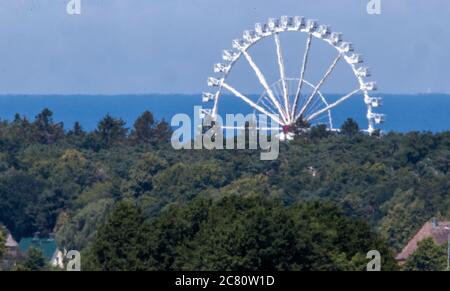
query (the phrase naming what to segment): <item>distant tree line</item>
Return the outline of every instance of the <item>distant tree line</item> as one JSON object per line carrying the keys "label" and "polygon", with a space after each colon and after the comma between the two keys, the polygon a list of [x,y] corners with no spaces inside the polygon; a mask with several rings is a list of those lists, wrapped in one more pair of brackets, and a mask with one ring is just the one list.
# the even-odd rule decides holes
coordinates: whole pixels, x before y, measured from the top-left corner
{"label": "distant tree line", "polygon": [[65,131],[63,123],[53,121],[53,113],[48,109],[44,109],[32,122],[16,113],[13,122],[3,121],[1,125],[1,139],[4,146],[8,146],[20,148],[33,143],[50,145],[62,142],[75,143],[82,148],[98,150],[114,146],[127,144],[132,145],[143,143],[155,145],[160,143],[169,141],[172,133],[170,126],[165,120],[155,121],[153,114],[148,111],[145,112],[136,119],[131,129],[126,127],[126,122],[119,118],[115,118],[108,114],[99,122],[96,129],[92,132],[88,132],[84,131],[80,123],[75,121],[72,129]]}

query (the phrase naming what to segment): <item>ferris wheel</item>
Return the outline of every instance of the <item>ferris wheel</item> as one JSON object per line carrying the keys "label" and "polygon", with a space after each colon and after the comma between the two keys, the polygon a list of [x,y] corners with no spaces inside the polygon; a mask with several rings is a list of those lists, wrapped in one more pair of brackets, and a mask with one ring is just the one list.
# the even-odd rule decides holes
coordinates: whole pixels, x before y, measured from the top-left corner
{"label": "ferris wheel", "polygon": [[[212,109],[201,109],[201,118],[208,118],[214,121],[220,113],[219,102],[222,98],[229,98],[228,94],[233,95],[252,108],[255,112],[269,116],[279,133],[280,140],[291,140],[299,132],[307,130],[311,125],[324,124],[331,130],[336,130],[333,126],[333,111],[353,96],[363,96],[362,101],[367,109],[366,117],[368,121],[366,132],[372,134],[376,129],[376,125],[384,123],[385,115],[373,111],[382,105],[382,98],[370,96],[377,88],[376,83],[367,79],[371,76],[369,69],[363,65],[363,57],[355,52],[352,43],[343,41],[341,33],[332,32],[328,25],[318,25],[317,21],[297,16],[293,17],[283,16],[279,19],[270,18],[267,24],[256,23],[254,30],[245,30],[242,39],[234,40],[232,44],[233,49],[223,51],[223,57],[224,63],[219,63],[214,66],[214,72],[221,76],[208,78],[208,86],[216,88],[215,92],[203,92],[203,103],[212,103]],[[289,32],[306,33],[306,43],[301,65],[298,69],[298,75],[293,77],[286,76],[285,61],[283,55],[280,34]],[[321,40],[337,51],[336,56],[317,84],[313,84],[304,78],[309,68],[310,55],[313,48],[313,39]],[[322,93],[321,89],[325,83],[334,72],[339,62],[343,62],[349,65],[352,73],[356,79],[356,86],[349,93],[332,100]],[[258,80],[263,92],[258,99],[252,98],[242,93],[228,82],[236,63],[242,58],[246,60]],[[264,39],[273,38],[276,48],[274,52],[280,79],[270,84],[250,53],[249,48],[256,47]],[[267,129],[267,125],[259,124],[258,129]]]}

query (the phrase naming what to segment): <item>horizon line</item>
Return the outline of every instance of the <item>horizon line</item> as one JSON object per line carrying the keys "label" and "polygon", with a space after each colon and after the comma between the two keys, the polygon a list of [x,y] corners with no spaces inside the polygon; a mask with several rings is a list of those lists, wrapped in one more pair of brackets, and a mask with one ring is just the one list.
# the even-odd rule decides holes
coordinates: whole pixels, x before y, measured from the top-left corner
{"label": "horizon line", "polygon": [[[19,96],[23,97],[44,96],[49,96],[54,97],[59,96],[63,97],[76,96],[94,96],[103,97],[128,96],[153,96],[157,95],[162,96],[180,96],[184,95],[191,96],[195,96],[197,95],[201,97],[202,93],[0,93],[0,97],[4,97]],[[406,93],[393,93],[379,92],[375,92],[370,95],[383,95],[387,96],[398,95],[406,96],[429,95],[446,95],[450,96],[450,92],[447,93],[443,92],[428,92]],[[347,93],[342,93],[336,92],[338,93],[321,93],[327,95],[344,95]],[[245,93],[245,95],[254,96],[260,96],[262,93]],[[233,96],[233,94],[223,94],[221,95],[228,96]],[[362,95],[361,93],[356,95]]]}

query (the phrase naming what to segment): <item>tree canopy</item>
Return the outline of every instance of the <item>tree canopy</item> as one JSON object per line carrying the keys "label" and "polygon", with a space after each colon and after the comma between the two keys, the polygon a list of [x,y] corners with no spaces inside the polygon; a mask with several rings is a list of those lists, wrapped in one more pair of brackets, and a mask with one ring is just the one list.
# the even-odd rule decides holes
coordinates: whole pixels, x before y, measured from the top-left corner
{"label": "tree canopy", "polygon": [[[307,245],[316,225],[320,229],[326,226],[340,231],[324,233],[324,240],[329,244],[345,233],[354,233],[355,241],[350,240],[345,244],[330,245],[319,243],[310,254],[312,258],[321,250],[335,252],[320,259],[324,268],[354,269],[363,266],[365,249],[379,241],[393,253],[400,251],[406,243],[431,217],[450,219],[450,132],[435,133],[423,132],[395,133],[371,136],[360,133],[356,121],[346,121],[340,132],[332,132],[319,125],[290,142],[280,144],[280,155],[276,161],[261,161],[258,150],[209,150],[176,151],[170,146],[171,128],[165,120],[155,120],[151,112],[144,112],[129,128],[122,119],[108,115],[101,120],[94,131],[84,131],[79,122],[65,130],[64,125],[53,120],[53,112],[45,109],[32,120],[17,114],[13,121],[0,121],[0,224],[4,224],[17,240],[40,232],[43,236],[54,232],[61,248],[87,251],[101,233],[100,230],[119,201],[128,201],[132,206],[139,205],[139,213],[155,232],[146,238],[146,243],[157,244],[164,235],[161,217],[165,217],[177,227],[188,227],[189,223],[181,218],[193,212],[201,225],[195,226],[195,233],[188,239],[174,237],[172,242],[180,248],[166,250],[166,259],[154,257],[151,253],[140,268],[156,268],[152,261],[162,262],[167,269],[186,269],[204,265],[212,269],[222,267],[213,255],[223,256],[228,267],[237,268],[245,263],[255,268],[266,268],[268,257],[275,257],[282,245],[293,243],[288,239],[279,242],[275,237],[260,238],[274,243],[270,250],[264,250],[264,241],[256,241],[250,227],[278,228]],[[207,238],[206,233],[219,237],[226,237],[235,231],[248,239],[248,243],[258,243],[259,251],[244,253],[238,258],[233,258],[220,249],[212,251],[213,238]],[[281,222],[291,223],[296,213],[311,213],[311,217],[293,222],[293,230],[303,221],[310,222],[310,234],[304,236],[285,229]],[[311,218],[324,213],[313,211],[312,202],[321,201],[320,209],[333,206],[336,220],[342,224],[331,225],[327,222]],[[292,261],[284,261],[270,267],[281,269],[296,269],[319,268],[311,263],[296,266]],[[246,251],[251,248],[236,237],[233,246]],[[203,251],[208,263],[189,259]],[[244,199],[242,212],[234,203],[234,195]],[[297,244],[290,255],[295,258],[303,249]],[[248,224],[235,225],[233,218],[244,221],[248,215]],[[182,256],[167,258],[181,249],[186,250]],[[211,209],[221,214],[221,218],[209,213]],[[132,259],[124,256],[122,267]],[[365,241],[358,234],[370,236]],[[230,214],[223,212],[220,207],[227,208]],[[210,228],[207,224],[216,225],[217,229]],[[358,244],[361,252],[354,252]],[[266,220],[257,215],[268,216]],[[200,241],[205,241],[200,249]]]}
{"label": "tree canopy", "polygon": [[437,246],[431,237],[418,243],[418,247],[414,253],[409,257],[406,263],[403,268],[406,271],[445,271],[447,268],[447,245]]}
{"label": "tree canopy", "polygon": [[198,198],[184,206],[171,206],[158,217],[148,222],[138,207],[128,202],[120,202],[105,224],[101,226],[88,252],[92,270],[194,270],[217,271],[221,270],[238,271],[309,270],[365,270],[368,262],[365,258],[367,252],[374,249],[383,253],[383,270],[396,270],[396,264],[388,248],[376,234],[372,232],[367,224],[347,218],[335,207],[317,202],[301,203],[287,207],[276,200],[260,197],[244,197],[233,195],[215,201],[210,199]]}

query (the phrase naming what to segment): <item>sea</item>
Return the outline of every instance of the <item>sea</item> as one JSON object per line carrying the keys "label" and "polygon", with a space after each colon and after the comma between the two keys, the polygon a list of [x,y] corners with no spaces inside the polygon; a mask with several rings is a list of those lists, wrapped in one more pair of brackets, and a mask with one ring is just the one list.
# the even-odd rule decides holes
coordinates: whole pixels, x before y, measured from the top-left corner
{"label": "sea", "polygon": [[[66,129],[70,129],[76,121],[80,122],[83,128],[90,131],[96,128],[100,119],[109,114],[114,117],[123,119],[131,129],[136,118],[143,112],[147,110],[152,112],[156,119],[170,121],[174,115],[183,113],[193,117],[194,113],[194,106],[209,107],[202,104],[200,95],[167,94],[159,94],[137,95],[124,94],[122,95],[0,95],[0,120],[13,120],[16,113],[33,120],[38,113],[47,108],[53,112],[53,118],[55,122],[63,122]],[[450,131],[450,95],[442,94],[420,94],[414,95],[382,94],[383,100],[383,106],[376,111],[386,115],[386,122],[380,127],[384,132],[394,131],[398,132],[421,131],[428,131],[435,132]],[[359,123],[361,128],[365,128],[368,124],[365,118],[366,109],[362,102],[362,96],[355,96],[332,112],[334,127],[338,128],[347,118],[351,117]],[[232,96],[223,96],[218,112],[223,116],[228,113],[240,113],[244,114],[253,113],[252,109],[240,100]],[[338,99],[339,94],[328,94],[327,99]],[[258,97],[253,95],[253,99]]]}

